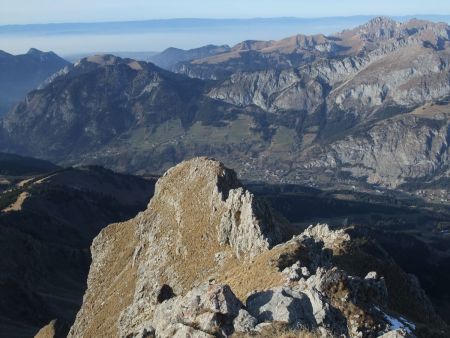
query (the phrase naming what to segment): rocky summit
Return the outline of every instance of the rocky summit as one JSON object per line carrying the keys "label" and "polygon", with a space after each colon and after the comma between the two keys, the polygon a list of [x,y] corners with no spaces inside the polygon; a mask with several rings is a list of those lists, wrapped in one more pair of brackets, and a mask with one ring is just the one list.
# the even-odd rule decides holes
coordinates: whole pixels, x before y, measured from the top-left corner
{"label": "rocky summit", "polygon": [[[91,249],[93,259],[88,278],[88,287],[82,306],[68,337],[279,337],[290,334],[301,337],[409,337],[422,336],[445,337],[446,326],[436,314],[418,282],[404,272],[382,251],[353,236],[352,229],[334,230],[323,224],[312,226],[299,233],[280,215],[242,186],[235,173],[217,161],[203,157],[183,162],[167,171],[157,182],[154,196],[145,210],[129,221],[108,225],[94,240]],[[369,269],[377,265],[386,276]]]}

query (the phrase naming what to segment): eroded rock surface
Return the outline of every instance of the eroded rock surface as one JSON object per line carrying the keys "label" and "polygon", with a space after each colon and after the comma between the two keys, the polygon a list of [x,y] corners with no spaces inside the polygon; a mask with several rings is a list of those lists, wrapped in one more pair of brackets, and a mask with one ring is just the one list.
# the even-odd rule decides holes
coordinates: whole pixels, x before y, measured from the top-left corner
{"label": "eroded rock surface", "polygon": [[92,247],[93,259],[83,306],[68,337],[228,337],[240,334],[258,334],[274,325],[283,325],[290,330],[313,331],[324,337],[377,337],[384,334],[391,338],[403,332],[405,337],[414,337],[415,324],[389,307],[389,293],[384,278],[373,271],[364,276],[353,276],[335,265],[335,257],[347,253],[353,240],[346,230],[333,230],[323,224],[309,227],[302,233],[287,240],[290,227],[265,204],[242,187],[234,172],[226,168],[219,162],[206,158],[195,158],[171,169],[157,182],[155,194],[146,211],[126,223],[109,225],[96,239]]}

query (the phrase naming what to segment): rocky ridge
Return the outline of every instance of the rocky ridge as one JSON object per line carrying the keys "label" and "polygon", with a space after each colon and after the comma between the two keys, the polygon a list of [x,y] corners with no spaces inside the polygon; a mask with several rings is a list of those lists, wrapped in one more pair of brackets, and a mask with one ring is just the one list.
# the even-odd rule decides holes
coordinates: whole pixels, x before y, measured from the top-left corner
{"label": "rocky ridge", "polygon": [[[226,337],[265,334],[281,323],[286,330],[314,332],[324,337],[414,337],[419,326],[442,333],[445,327],[431,308],[420,308],[432,320],[424,323],[417,317],[412,321],[391,308],[390,281],[371,271],[364,276],[353,276],[340,267],[335,258],[345,256],[354,242],[347,230],[331,231],[327,225],[312,226],[302,233],[289,239],[293,234],[292,229],[283,219],[272,212],[268,206],[243,188],[233,171],[227,169],[219,162],[205,158],[196,158],[171,168],[157,183],[155,193],[147,209],[130,221],[111,225],[103,230],[95,240],[91,248],[93,258],[83,305],[68,337]],[[416,300],[415,295],[411,293],[403,301]]]}
{"label": "rocky ridge", "polygon": [[280,70],[300,67],[322,59],[339,59],[343,57],[353,57],[379,49],[390,48],[391,43],[402,44],[424,43],[437,49],[443,49],[448,42],[449,34],[448,24],[442,23],[433,23],[426,21],[414,19],[403,23],[393,20],[387,17],[376,17],[364,25],[329,36],[319,34],[311,36],[298,35],[275,41],[245,41],[236,45],[228,51],[212,56],[196,59],[189,62],[181,62],[173,68],[177,72],[194,77],[206,79],[223,79],[234,73],[260,71],[270,69]]}

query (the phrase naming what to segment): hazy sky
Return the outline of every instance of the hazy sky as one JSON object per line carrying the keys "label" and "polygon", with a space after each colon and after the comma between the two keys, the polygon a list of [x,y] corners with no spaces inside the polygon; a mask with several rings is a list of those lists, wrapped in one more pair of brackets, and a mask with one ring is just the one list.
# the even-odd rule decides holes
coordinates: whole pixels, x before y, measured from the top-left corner
{"label": "hazy sky", "polygon": [[450,14],[450,1],[445,0],[305,0],[0,0],[0,25],[11,24],[66,22],[118,21],[163,18],[241,18],[290,16],[305,17],[347,16],[363,14],[400,15],[427,14]]}

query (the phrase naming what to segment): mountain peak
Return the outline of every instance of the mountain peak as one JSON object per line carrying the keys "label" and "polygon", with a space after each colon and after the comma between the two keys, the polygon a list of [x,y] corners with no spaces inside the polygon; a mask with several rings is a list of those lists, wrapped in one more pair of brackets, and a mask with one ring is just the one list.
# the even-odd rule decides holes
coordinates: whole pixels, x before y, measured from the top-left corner
{"label": "mountain peak", "polygon": [[38,49],[34,48],[30,48],[26,54],[32,55],[39,54],[44,54],[44,52]]}
{"label": "mountain peak", "polygon": [[[202,206],[208,206],[204,213],[212,212],[207,217],[212,221],[205,223],[194,222],[190,224],[198,231],[202,229],[204,234],[217,230],[217,240],[219,245],[230,245],[234,250],[237,257],[253,256],[271,247],[281,241],[281,234],[277,224],[273,223],[272,216],[266,206],[243,187],[234,171],[225,167],[221,162],[205,157],[200,157],[183,162],[169,170],[158,182],[155,189],[155,195],[149,206],[152,210],[158,210],[160,206],[166,209],[169,204],[173,209],[173,214],[178,215],[184,212],[184,217],[176,222],[183,222],[185,229],[189,228],[190,221],[196,219],[199,214],[194,214],[189,217],[187,212],[184,208],[187,201],[192,201],[191,205],[195,204],[194,199]],[[216,224],[211,220],[216,219]]]}
{"label": "mountain peak", "polygon": [[45,52],[35,48],[30,48],[26,54],[25,55],[43,56],[50,56],[60,58],[55,53],[51,51],[47,52]]}
{"label": "mountain peak", "polygon": [[[202,157],[183,162],[167,171],[158,181],[155,187],[155,193],[147,209],[123,226],[106,228],[93,243],[92,252],[96,260],[93,264],[93,270],[101,269],[102,263],[96,258],[112,256],[114,252],[105,252],[105,248],[119,250],[111,241],[112,232],[128,232],[119,236],[134,238],[134,242],[127,242],[132,248],[134,259],[125,265],[132,264],[137,271],[136,278],[136,290],[148,290],[144,296],[138,293],[128,296],[135,299],[120,320],[124,330],[128,330],[129,320],[136,321],[148,316],[148,312],[139,310],[142,306],[152,308],[158,301],[159,290],[168,284],[175,294],[185,293],[210,275],[222,275],[221,271],[229,264],[244,264],[281,242],[284,224],[274,215],[266,204],[255,197],[241,185],[235,172],[225,167],[222,163],[206,157]],[[73,336],[82,336],[87,329],[83,322],[77,322],[72,330]],[[81,318],[87,316],[88,308],[83,308],[78,316]],[[107,302],[114,301],[108,295],[98,296]],[[157,282],[153,276],[159,276]]]}
{"label": "mountain peak", "polygon": [[390,17],[386,16],[379,16],[369,20],[369,22],[365,25],[373,26],[377,25],[378,26],[395,26],[400,24],[395,20]]}
{"label": "mountain peak", "polygon": [[360,35],[370,40],[383,40],[393,38],[401,24],[393,19],[388,17],[381,16],[379,17],[375,17],[365,24],[356,28],[356,32]]}

